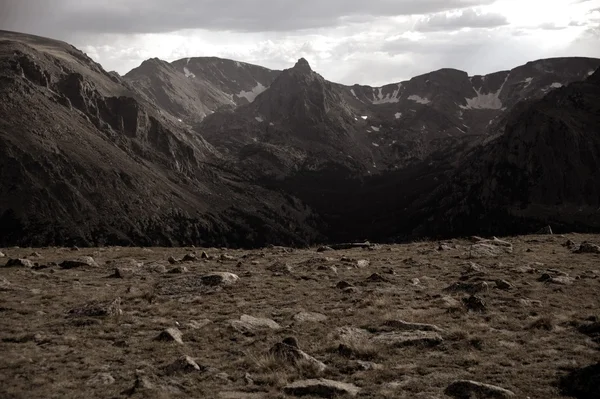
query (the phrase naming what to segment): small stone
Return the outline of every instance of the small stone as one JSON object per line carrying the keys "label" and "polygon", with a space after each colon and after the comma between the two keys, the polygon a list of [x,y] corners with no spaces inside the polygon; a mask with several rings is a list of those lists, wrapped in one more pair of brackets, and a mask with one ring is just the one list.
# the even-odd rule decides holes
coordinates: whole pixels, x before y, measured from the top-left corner
{"label": "small stone", "polygon": [[589,253],[600,254],[600,246],[586,241],[581,244],[578,249],[573,252],[578,254],[583,253]]}
{"label": "small stone", "polygon": [[282,328],[277,322],[267,318],[261,318],[243,314],[239,320],[231,320],[229,323],[235,330],[243,334],[253,333],[255,331],[261,329],[268,329],[277,330]]}
{"label": "small stone", "polygon": [[286,263],[279,261],[274,262],[274,263],[267,267],[267,271],[268,270],[276,274],[281,275],[291,274],[293,272],[293,268],[287,263]]}
{"label": "small stone", "polygon": [[189,270],[184,266],[178,266],[168,271],[168,273],[173,274],[178,274],[187,273]]}
{"label": "small stone", "polygon": [[538,235],[551,235],[553,234],[553,230],[552,229],[549,225],[544,227],[535,233]]}
{"label": "small stone", "polygon": [[79,258],[74,260],[67,260],[63,261],[60,265],[61,268],[66,269],[70,269],[88,266],[93,267],[98,267],[98,265],[94,259],[92,257],[88,256],[83,256]]}
{"label": "small stone", "polygon": [[414,278],[410,280],[411,284],[416,286],[421,284],[421,282],[418,278]]}
{"label": "small stone", "polygon": [[202,251],[201,256],[200,255],[201,259],[209,259],[209,255],[206,253],[208,252]]}
{"label": "small stone", "polygon": [[444,392],[447,395],[459,399],[502,399],[511,398],[515,396],[513,392],[503,388],[496,386],[473,381],[467,380],[458,380],[449,385]]}
{"label": "small stone", "polygon": [[175,342],[179,344],[183,344],[182,335],[181,331],[174,327],[170,327],[172,328],[168,328],[159,334],[155,339],[159,341],[166,341],[166,342],[170,341]]}
{"label": "small stone", "polygon": [[438,251],[447,251],[452,250],[454,249],[450,246],[446,244],[442,243],[440,243],[438,247]]}
{"label": "small stone", "polygon": [[72,251],[79,251],[79,248],[77,246],[73,246],[69,249]]}
{"label": "small stone", "polygon": [[236,259],[235,257],[227,254],[221,254],[220,259],[223,261],[235,261]]}
{"label": "small stone", "polygon": [[186,254],[181,260],[181,262],[195,262],[197,259],[196,255],[193,253],[188,253],[190,254]]}
{"label": "small stone", "polygon": [[114,377],[111,374],[107,373],[98,373],[90,378],[87,382],[88,387],[89,386],[104,386],[113,384],[115,381]]}
{"label": "small stone", "polygon": [[327,320],[327,316],[324,315],[319,313],[311,312],[301,312],[299,313],[298,313],[293,317],[295,321],[300,322],[322,322]]}
{"label": "small stone", "polygon": [[354,286],[353,285],[347,282],[342,280],[336,284],[336,288],[344,290],[343,289],[349,288]]}
{"label": "small stone", "polygon": [[29,257],[32,257],[39,258],[43,256],[38,252],[34,252],[30,254]]}
{"label": "small stone", "polygon": [[357,267],[360,268],[368,267],[370,265],[370,261],[363,259],[357,261]]}
{"label": "small stone", "polygon": [[408,322],[401,320],[389,320],[385,322],[385,326],[390,327],[396,330],[407,331],[429,331],[438,332],[440,333],[444,331],[438,326],[432,324],[416,323]]}
{"label": "small stone", "polygon": [[3,266],[6,267],[25,267],[30,268],[34,267],[34,263],[31,261],[27,259],[22,259],[18,258],[20,259],[9,259],[5,265]]}
{"label": "small stone", "polygon": [[293,365],[297,365],[300,363],[308,363],[315,367],[319,372],[323,372],[326,368],[326,365],[318,360],[299,349],[298,342],[295,337],[288,337],[281,342],[276,344],[270,349],[269,353],[279,360]]}
{"label": "small stone", "polygon": [[320,252],[333,251],[333,248],[332,248],[328,246],[322,246],[317,249],[317,252]]}
{"label": "small stone", "polygon": [[312,395],[327,398],[331,398],[344,395],[355,396],[359,393],[360,388],[352,384],[340,382],[332,380],[320,378],[321,379],[312,379],[296,381],[283,387],[284,393],[289,395],[300,396]]}
{"label": "small stone", "polygon": [[0,258],[5,257],[6,256],[1,250],[0,253]]}
{"label": "small stone", "polygon": [[471,295],[471,296],[467,298],[463,298],[463,303],[468,310],[479,312],[485,312],[487,308],[486,307],[485,303],[482,298],[479,297],[474,295]]}
{"label": "small stone", "polygon": [[174,362],[169,365],[165,368],[166,374],[171,375],[181,373],[189,373],[194,372],[201,371],[200,367],[191,357],[187,356],[182,356]]}
{"label": "small stone", "polygon": [[439,333],[432,331],[420,331],[416,330],[414,331],[386,332],[374,335],[371,339],[375,342],[391,345],[396,347],[411,346],[429,346],[429,347],[438,345],[442,343],[443,339]]}
{"label": "small stone", "polygon": [[187,324],[188,327],[194,329],[200,329],[209,324],[213,322],[212,321],[208,319],[203,319],[199,320],[190,320]]}
{"label": "small stone", "polygon": [[356,362],[359,367],[363,370],[365,371],[374,370],[383,370],[383,366],[380,364],[368,361],[357,360]]}
{"label": "small stone", "polygon": [[122,279],[129,278],[133,277],[135,273],[133,269],[118,267],[114,269],[114,272],[113,277]]}
{"label": "small stone", "polygon": [[168,258],[168,262],[171,264],[175,264],[179,262],[180,261],[176,260],[173,256],[171,256]]}
{"label": "small stone", "polygon": [[367,281],[372,282],[388,282],[389,280],[378,273],[372,273],[367,279]]}

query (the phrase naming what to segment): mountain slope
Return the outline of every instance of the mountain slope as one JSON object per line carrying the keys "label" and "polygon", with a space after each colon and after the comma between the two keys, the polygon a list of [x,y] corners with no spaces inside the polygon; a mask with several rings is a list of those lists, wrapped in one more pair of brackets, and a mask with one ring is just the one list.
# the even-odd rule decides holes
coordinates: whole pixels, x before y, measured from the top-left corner
{"label": "mountain slope", "polygon": [[117,77],[108,73],[72,46],[54,40],[8,32],[0,32],[0,230],[0,245],[130,244],[161,245],[192,243],[215,245],[263,245],[267,242],[304,243],[317,235],[307,221],[312,212],[293,199],[245,182],[234,169],[224,169],[218,152],[198,135],[182,127],[174,118],[146,100],[145,96]]}
{"label": "mountain slope", "polygon": [[504,134],[473,152],[450,181],[431,196],[428,206],[413,216],[415,224],[426,215],[430,220],[416,230],[424,235],[433,232],[447,235],[477,233],[500,234],[531,231],[548,224],[564,230],[600,230],[600,119],[600,69],[587,79],[552,91],[542,98],[519,104],[508,117]]}

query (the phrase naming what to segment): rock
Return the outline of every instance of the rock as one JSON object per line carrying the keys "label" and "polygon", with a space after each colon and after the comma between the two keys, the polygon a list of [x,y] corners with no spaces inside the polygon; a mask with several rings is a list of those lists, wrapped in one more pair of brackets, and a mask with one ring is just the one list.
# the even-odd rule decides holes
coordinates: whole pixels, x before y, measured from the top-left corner
{"label": "rock", "polygon": [[495,281],[495,283],[497,288],[503,290],[509,290],[513,288],[513,285],[507,281],[502,279],[499,279]]}
{"label": "rock", "polygon": [[154,272],[155,273],[166,273],[167,271],[167,267],[166,269],[165,265],[159,264],[154,264],[156,265],[152,265],[149,267],[150,271]]}
{"label": "rock", "polygon": [[284,393],[289,395],[300,396],[312,395],[327,398],[331,398],[343,395],[355,396],[359,393],[360,389],[354,385],[346,383],[321,378],[319,379],[312,379],[296,381],[283,387]]}
{"label": "rock", "polygon": [[348,243],[334,244],[330,245],[331,248],[335,250],[349,249],[362,248],[369,248],[374,245],[368,242],[363,242],[365,243]]}
{"label": "rock", "polygon": [[11,284],[6,278],[2,277],[0,277],[0,291],[8,291],[12,289]]}
{"label": "rock", "polygon": [[226,286],[236,284],[240,277],[235,274],[227,272],[214,272],[216,273],[211,273],[200,277],[203,284],[211,286]]}
{"label": "rock", "polygon": [[88,387],[89,386],[104,386],[113,384],[115,381],[114,377],[111,374],[107,373],[98,373],[90,378],[87,382]]}
{"label": "rock", "polygon": [[506,241],[500,240],[495,237],[491,240],[481,239],[475,244],[471,245],[469,252],[470,257],[496,257],[505,254],[509,254],[513,252],[512,244]]}
{"label": "rock", "polygon": [[173,256],[171,256],[168,258],[168,262],[171,264],[175,264],[179,263],[178,259],[177,261]]}
{"label": "rock", "polygon": [[200,320],[190,320],[187,324],[188,327],[194,329],[200,329],[205,326],[211,323],[212,323],[212,321],[208,319],[202,319]]}
{"label": "rock", "polygon": [[167,375],[179,374],[195,372],[201,371],[200,366],[190,357],[186,355],[181,357],[174,362],[166,366],[165,370]]}
{"label": "rock", "polygon": [[443,243],[440,243],[437,250],[440,251],[447,251],[455,249],[453,248],[447,244]]}
{"label": "rock", "polygon": [[549,273],[545,273],[537,279],[541,282],[556,284],[559,285],[570,285],[574,283],[575,279],[571,277],[562,275],[552,277]]}
{"label": "rock", "polygon": [[311,312],[300,312],[293,316],[294,320],[301,323],[306,322],[322,322],[327,320],[327,316],[324,315],[319,313]]}
{"label": "rock", "polygon": [[[154,384],[151,380],[150,377],[140,370],[136,370],[136,378],[133,387],[122,392],[121,394],[131,396],[138,392],[142,392],[152,390],[155,388]],[[147,394],[142,395],[147,397]]]}
{"label": "rock", "polygon": [[464,270],[462,274],[464,275],[467,274],[472,274],[483,273],[483,268],[479,265],[473,262],[468,262],[468,263]]}
{"label": "rock", "polygon": [[2,258],[6,256],[1,250],[0,253],[0,258]]}
{"label": "rock", "polygon": [[298,343],[296,337],[288,337],[281,342],[276,344],[268,352],[280,361],[296,365],[300,363],[309,364],[319,372],[323,372],[326,368],[326,365],[313,357],[304,352],[298,347]]}
{"label": "rock", "polygon": [[178,274],[187,273],[189,270],[184,266],[178,266],[168,271],[168,273],[173,274]]}
{"label": "rock", "polygon": [[208,252],[202,251],[201,256],[200,255],[201,259],[208,259],[210,258],[208,254],[206,253]]}
{"label": "rock", "polygon": [[6,267],[25,267],[30,268],[34,267],[34,263],[31,261],[27,259],[22,259],[19,258],[15,259],[9,259],[5,265],[3,266]]}
{"label": "rock", "polygon": [[221,254],[220,256],[220,260],[225,261],[235,261],[236,259],[235,257],[227,254]]}
{"label": "rock", "polygon": [[361,369],[365,371],[374,370],[383,370],[383,365],[374,362],[358,360],[357,359],[356,363],[359,367]]}
{"label": "rock", "polygon": [[485,312],[487,309],[485,303],[482,298],[479,297],[474,295],[471,295],[470,297],[462,299],[464,306],[469,310],[479,312]]}
{"label": "rock", "polygon": [[548,225],[537,231],[535,234],[540,235],[552,235],[553,233],[551,226]]}
{"label": "rock", "polygon": [[378,273],[372,273],[367,279],[368,282],[389,282],[389,280]]}
{"label": "rock", "polygon": [[135,275],[135,271],[133,269],[119,267],[115,268],[114,273],[111,277],[124,279],[126,278],[130,278],[134,276]]}
{"label": "rock", "polygon": [[342,280],[336,284],[336,288],[341,289],[343,289],[342,290],[347,288],[354,287],[353,285],[347,282]]}
{"label": "rock", "polygon": [[384,323],[385,326],[390,327],[396,330],[405,331],[429,331],[441,333],[443,332],[443,329],[435,325],[430,324],[418,323],[414,323],[408,322],[401,320],[389,320]]}
{"label": "rock", "polygon": [[436,301],[436,305],[437,305],[444,309],[447,309],[448,312],[455,311],[461,309],[461,303],[457,300],[452,297],[448,296],[444,296],[437,300]]}
{"label": "rock", "polygon": [[600,246],[586,241],[581,244],[578,249],[577,249],[573,252],[578,254],[583,253],[589,253],[600,254]]}
{"label": "rock", "polygon": [[409,346],[435,346],[443,342],[443,338],[437,332],[429,331],[405,331],[401,332],[394,332],[380,333],[372,336],[372,341],[398,347]]}
{"label": "rock", "polygon": [[181,260],[181,262],[195,262],[197,259],[196,255],[193,253],[188,253],[190,254],[186,254]]}
{"label": "rock", "polygon": [[177,328],[173,327],[169,328],[168,328],[159,334],[155,339],[155,340],[168,342],[175,342],[179,344],[183,344],[182,335],[181,331]]}
{"label": "rock", "polygon": [[493,399],[500,399],[511,398],[515,396],[513,392],[503,388],[496,386],[473,381],[467,380],[458,380],[449,385],[444,392],[447,395],[459,399],[484,399],[488,398]]}
{"label": "rock", "polygon": [[243,334],[251,334],[257,330],[264,329],[269,329],[276,330],[281,329],[281,326],[273,320],[266,318],[259,318],[248,315],[242,315],[239,320],[232,320],[228,323],[237,331]]}
{"label": "rock", "polygon": [[569,374],[561,378],[559,385],[561,390],[561,394],[579,399],[596,399],[600,398],[600,361],[599,363],[571,371]]}
{"label": "rock", "polygon": [[40,258],[43,256],[38,252],[34,252],[30,254],[29,257]]}
{"label": "rock", "polygon": [[88,256],[83,256],[79,258],[74,260],[66,260],[61,263],[60,262],[60,267],[64,269],[70,269],[88,266],[93,267],[98,267],[98,265],[94,259],[92,257]]}
{"label": "rock", "polygon": [[452,284],[444,289],[443,291],[448,292],[465,292],[472,295],[482,292],[487,291],[489,287],[486,281],[481,281],[479,282],[473,282],[475,283],[467,282],[457,282]]}
{"label": "rock", "polygon": [[420,285],[421,283],[420,279],[416,278],[414,278],[410,280],[412,285]]}
{"label": "rock", "polygon": [[217,394],[219,399],[265,399],[265,394],[260,392],[256,393],[252,392],[232,391],[222,391]]}
{"label": "rock", "polygon": [[290,274],[293,272],[293,268],[287,263],[277,261],[267,267],[267,270],[271,271],[277,275],[281,275]]}
{"label": "rock", "polygon": [[370,261],[363,259],[357,261],[357,267],[360,268],[368,267],[370,265]]}
{"label": "rock", "polygon": [[317,252],[319,252],[334,251],[332,250],[334,249],[329,246],[322,246],[317,249]]}
{"label": "rock", "polygon": [[563,246],[571,248],[576,246],[576,243],[570,239],[566,241],[563,245]]}

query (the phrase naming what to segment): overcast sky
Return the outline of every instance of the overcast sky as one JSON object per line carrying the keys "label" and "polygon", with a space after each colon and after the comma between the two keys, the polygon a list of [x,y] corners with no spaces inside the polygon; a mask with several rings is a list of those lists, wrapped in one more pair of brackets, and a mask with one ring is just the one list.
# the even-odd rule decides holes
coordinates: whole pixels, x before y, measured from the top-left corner
{"label": "overcast sky", "polygon": [[579,56],[600,57],[600,0],[167,0],[0,0],[0,29],[31,33],[67,41],[85,52],[109,70],[115,70],[122,74],[137,66],[145,59],[156,57],[169,61],[192,56],[218,56],[280,69],[291,67],[299,57],[305,57],[314,69],[330,80],[348,84],[358,83],[376,85],[400,81],[419,74],[446,67],[458,68],[471,74],[482,74],[511,68],[534,59],[562,56]]}

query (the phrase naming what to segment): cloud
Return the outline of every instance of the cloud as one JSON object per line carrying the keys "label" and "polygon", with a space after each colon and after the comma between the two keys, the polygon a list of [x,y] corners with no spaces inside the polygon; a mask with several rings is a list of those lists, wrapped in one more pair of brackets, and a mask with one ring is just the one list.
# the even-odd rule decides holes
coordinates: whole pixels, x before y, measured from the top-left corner
{"label": "cloud", "polygon": [[446,31],[451,31],[458,30],[462,28],[492,28],[507,25],[508,21],[506,17],[497,13],[483,13],[475,9],[471,8],[459,12],[447,13],[439,13],[420,19],[415,26],[415,30],[423,32]]}
{"label": "cloud", "polygon": [[210,29],[249,32],[288,31],[337,26],[351,18],[371,19],[383,16],[394,16],[424,14],[489,4],[495,0],[303,0],[228,0],[125,0],[117,1],[79,0],[36,1],[34,8],[29,0],[0,0],[0,8],[5,16],[1,22],[4,28],[22,31],[42,30],[62,32],[125,33],[161,33],[189,29]]}

